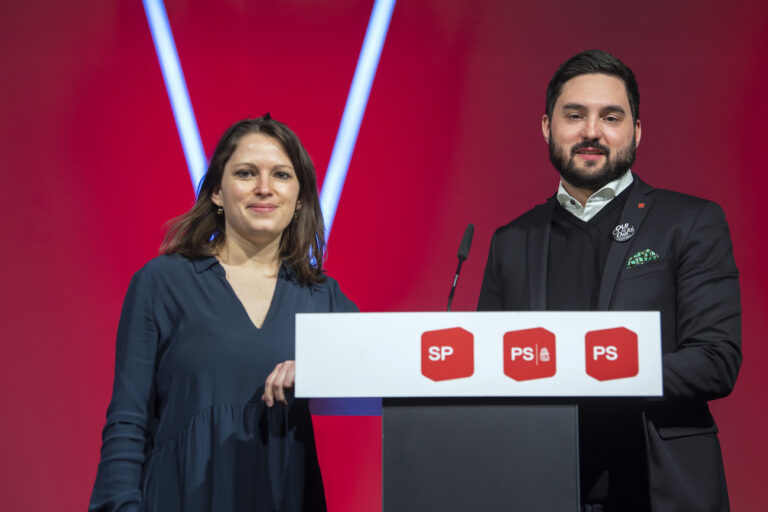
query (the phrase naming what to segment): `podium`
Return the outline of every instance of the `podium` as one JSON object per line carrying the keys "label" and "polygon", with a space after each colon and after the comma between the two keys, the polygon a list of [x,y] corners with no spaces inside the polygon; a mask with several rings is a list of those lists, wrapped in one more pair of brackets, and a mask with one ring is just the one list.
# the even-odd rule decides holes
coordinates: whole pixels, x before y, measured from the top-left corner
{"label": "podium", "polygon": [[590,312],[367,313],[298,314],[296,318],[296,397],[315,398],[382,397],[383,512],[532,510],[579,511],[578,397],[649,397],[662,395],[660,317],[658,312]]}

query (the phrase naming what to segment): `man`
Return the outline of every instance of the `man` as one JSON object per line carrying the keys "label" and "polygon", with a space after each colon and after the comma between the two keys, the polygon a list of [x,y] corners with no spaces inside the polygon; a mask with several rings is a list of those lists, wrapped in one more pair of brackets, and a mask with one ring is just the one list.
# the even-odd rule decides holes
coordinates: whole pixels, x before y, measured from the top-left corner
{"label": "man", "polygon": [[739,277],[722,208],[706,200],[648,186],[630,171],[641,136],[638,87],[632,70],[607,52],[592,49],[576,55],[561,65],[548,85],[542,128],[552,163],[562,176],[555,196],[494,232],[477,309],[481,310],[661,310],[664,394],[662,399],[635,400],[597,399],[579,401],[581,496],[584,511],[727,511],[729,506],[716,425],[706,402],[731,393],[741,362]]}

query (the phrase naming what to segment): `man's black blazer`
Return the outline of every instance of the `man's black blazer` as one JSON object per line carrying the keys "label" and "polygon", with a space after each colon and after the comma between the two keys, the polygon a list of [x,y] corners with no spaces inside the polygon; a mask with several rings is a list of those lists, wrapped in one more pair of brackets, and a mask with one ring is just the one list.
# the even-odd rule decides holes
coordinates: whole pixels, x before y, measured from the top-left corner
{"label": "man's black blazer", "polygon": [[[602,274],[598,300],[599,310],[661,311],[664,399],[649,399],[643,407],[648,468],[649,493],[653,512],[690,511],[728,511],[729,506],[716,424],[709,411],[707,401],[728,395],[733,388],[741,363],[741,313],[738,277],[728,228],[722,209],[715,203],[691,196],[650,187],[636,176],[620,218],[636,228],[634,236],[624,243],[612,241]],[[493,234],[477,310],[546,310],[547,260],[552,214],[556,199],[551,198],[498,230]],[[648,248],[660,257],[656,260],[627,269],[629,257]]]}

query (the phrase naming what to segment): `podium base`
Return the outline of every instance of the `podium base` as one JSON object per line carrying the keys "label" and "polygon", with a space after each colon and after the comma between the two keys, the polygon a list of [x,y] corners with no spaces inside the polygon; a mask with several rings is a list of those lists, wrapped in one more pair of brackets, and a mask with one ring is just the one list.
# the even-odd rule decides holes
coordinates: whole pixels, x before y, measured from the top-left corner
{"label": "podium base", "polygon": [[382,414],[383,442],[383,512],[437,511],[444,512],[475,512],[509,510],[532,511],[579,511],[578,406],[519,399],[402,399],[384,399]]}

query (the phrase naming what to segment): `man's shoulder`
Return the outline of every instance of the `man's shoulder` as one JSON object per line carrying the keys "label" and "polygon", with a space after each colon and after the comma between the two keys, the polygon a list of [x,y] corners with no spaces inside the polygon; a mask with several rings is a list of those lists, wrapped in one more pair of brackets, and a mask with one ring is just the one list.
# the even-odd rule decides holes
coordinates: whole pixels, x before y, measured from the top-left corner
{"label": "man's shoulder", "polygon": [[648,188],[650,197],[654,199],[654,208],[658,211],[662,211],[666,215],[691,215],[695,216],[702,212],[707,212],[720,213],[723,211],[721,206],[712,200],[689,194],[662,188],[654,188],[644,184]]}
{"label": "man's shoulder", "polygon": [[684,206],[700,206],[706,203],[712,203],[713,201],[697,196],[690,194],[663,188],[656,188],[643,183],[642,184],[650,190],[656,200],[671,203],[680,204]]}
{"label": "man's shoulder", "polygon": [[545,203],[539,204],[501,227],[497,228],[495,232],[496,236],[508,236],[517,233],[523,233],[529,230],[544,226],[550,222],[552,212],[554,205],[554,198],[549,198]]}

